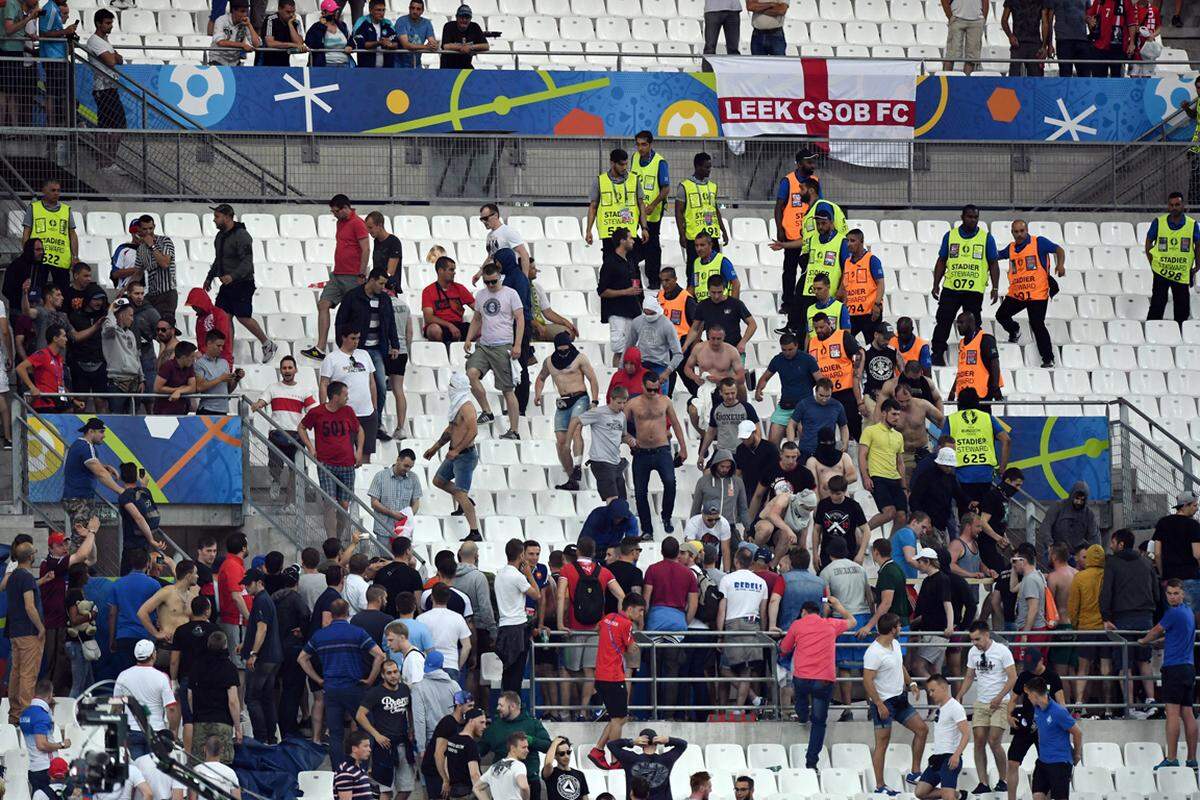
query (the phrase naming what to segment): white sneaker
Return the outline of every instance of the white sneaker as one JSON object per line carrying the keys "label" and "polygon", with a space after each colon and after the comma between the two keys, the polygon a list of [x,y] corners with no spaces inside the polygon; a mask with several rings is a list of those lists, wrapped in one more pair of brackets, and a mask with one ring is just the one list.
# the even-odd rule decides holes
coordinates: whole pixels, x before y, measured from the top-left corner
{"label": "white sneaker", "polygon": [[269,496],[272,501],[279,501],[282,492],[282,488],[279,483],[272,481],[269,487]]}
{"label": "white sneaker", "polygon": [[278,349],[277,345],[273,340],[269,340],[262,345],[263,354],[261,361],[263,364],[267,364],[271,362]]}

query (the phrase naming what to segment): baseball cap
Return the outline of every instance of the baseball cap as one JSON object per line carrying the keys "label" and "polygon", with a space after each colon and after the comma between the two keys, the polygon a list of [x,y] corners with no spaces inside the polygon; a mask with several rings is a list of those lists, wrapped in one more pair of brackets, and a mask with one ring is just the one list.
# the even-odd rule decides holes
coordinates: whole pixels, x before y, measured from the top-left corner
{"label": "baseball cap", "polygon": [[130,234],[135,234],[140,233],[140,221],[136,218],[130,221],[127,229]]}
{"label": "baseball cap", "polygon": [[876,326],[876,331],[882,333],[887,336],[893,335],[893,329],[890,323],[881,320]]}
{"label": "baseball cap", "polygon": [[252,568],[245,571],[242,582],[244,584],[255,582],[260,582],[264,581],[266,576],[264,572],[256,568]]}
{"label": "baseball cap", "polygon": [[86,421],[79,431],[82,432],[97,430],[106,431],[106,425],[102,420],[96,417],[92,417]]}
{"label": "baseball cap", "polygon": [[440,651],[433,650],[426,655],[425,660],[424,673],[427,674],[442,669],[444,665],[444,657]]}
{"label": "baseball cap", "polygon": [[[233,216],[235,212],[232,206],[227,203],[223,203],[216,206],[210,207],[210,210],[229,216]],[[336,13],[340,8],[335,0],[324,0],[321,4],[321,11],[329,13]]]}
{"label": "baseball cap", "polygon": [[957,465],[955,450],[949,447],[944,447],[939,450],[934,463],[941,466],[950,466],[952,467]]}
{"label": "baseball cap", "polygon": [[484,710],[480,708],[473,708],[464,715],[464,721],[470,721],[477,718],[485,716]]}
{"label": "baseball cap", "polygon": [[457,8],[455,15],[456,18],[464,17],[469,19],[473,17],[472,11],[469,5],[463,4]]}
{"label": "baseball cap", "polygon": [[48,544],[51,546],[65,544],[66,542],[66,537],[64,533],[58,531],[54,531],[48,535]]}
{"label": "baseball cap", "polygon": [[814,218],[820,219],[833,220],[833,211],[826,205],[820,205],[814,212]]}
{"label": "baseball cap", "polygon": [[760,562],[769,563],[772,558],[772,551],[765,547],[758,547],[754,556],[755,560]]}
{"label": "baseball cap", "polygon": [[1174,508],[1177,509],[1189,504],[1197,502],[1197,495],[1191,491],[1185,491],[1177,494]]}
{"label": "baseball cap", "polygon": [[137,642],[134,651],[135,659],[141,661],[149,658],[153,656],[155,651],[155,646],[154,642],[148,639],[142,639]]}
{"label": "baseball cap", "polygon": [[720,504],[711,501],[704,504],[702,511],[704,515],[719,514],[720,512]]}
{"label": "baseball cap", "polygon": [[60,757],[56,757],[50,760],[48,770],[50,779],[56,781],[66,778],[69,773],[69,762],[65,759]]}
{"label": "baseball cap", "polygon": [[460,691],[454,693],[453,700],[454,705],[464,705],[474,701],[473,695],[469,692],[460,690]]}
{"label": "baseball cap", "polygon": [[112,305],[112,309],[115,313],[123,308],[131,306],[132,304],[128,298],[122,297],[115,299]]}
{"label": "baseball cap", "polygon": [[940,560],[939,559],[937,551],[929,547],[920,548],[915,556],[919,559],[926,559],[936,561]]}
{"label": "baseball cap", "polygon": [[696,558],[702,558],[704,551],[704,544],[697,540],[683,542],[682,549],[691,553]]}
{"label": "baseball cap", "polygon": [[563,549],[564,557],[568,557],[572,559],[577,558],[578,549],[577,545],[572,543],[567,545]]}
{"label": "baseball cap", "polygon": [[746,439],[751,437],[757,428],[757,424],[751,420],[744,420],[739,423],[737,430],[738,439]]}

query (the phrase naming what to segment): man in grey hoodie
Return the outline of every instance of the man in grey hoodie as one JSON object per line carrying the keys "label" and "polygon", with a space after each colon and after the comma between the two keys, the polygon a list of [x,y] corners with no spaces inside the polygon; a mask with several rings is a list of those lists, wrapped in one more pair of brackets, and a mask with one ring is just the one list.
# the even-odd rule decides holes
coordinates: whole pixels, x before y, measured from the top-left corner
{"label": "man in grey hoodie", "polygon": [[[1133,532],[1126,528],[1113,532],[1111,539],[1112,554],[1106,558],[1099,600],[1100,612],[1106,628],[1112,630],[1146,631],[1152,627],[1159,600],[1160,584],[1152,562],[1137,549]],[[1149,647],[1131,646],[1128,650],[1130,660],[1137,665],[1137,670],[1143,677],[1143,687],[1149,704],[1154,704],[1155,682],[1151,677],[1151,651]],[[1139,719],[1148,718],[1152,713],[1134,708],[1129,715]],[[1123,637],[1134,642],[1140,637],[1139,633]],[[1113,665],[1117,671],[1122,668],[1118,654],[1118,662]]]}
{"label": "man in grey hoodie", "polygon": [[[429,743],[438,722],[447,714],[458,710],[455,704],[455,696],[463,690],[443,669],[444,661],[442,654],[436,650],[432,650],[426,654],[423,679],[411,686],[411,697],[415,751],[419,759]],[[469,706],[465,702],[463,711]]]}
{"label": "man in grey hoodie", "polygon": [[253,298],[256,288],[254,279],[253,242],[251,235],[243,223],[235,221],[233,208],[227,203],[212,207],[214,223],[218,231],[214,241],[214,260],[203,285],[205,292],[210,291],[213,281],[217,280],[221,285],[215,302],[216,306],[238,320],[262,345],[262,363],[270,363],[277,350],[276,344],[266,336],[265,332],[253,318]]}
{"label": "man in grey hoodie", "polygon": [[[690,515],[695,516],[710,503],[719,504],[722,516],[734,530],[746,530],[750,524],[747,493],[742,478],[736,474],[736,466],[732,452],[726,449],[717,449],[710,462],[708,470],[698,480],[693,493]],[[727,545],[723,543],[723,563],[728,567],[732,563]]]}
{"label": "man in grey hoodie", "polygon": [[[492,603],[488,579],[478,568],[478,545],[474,542],[469,541],[462,544],[458,552],[458,562],[453,581],[453,587],[466,595],[474,612],[472,620],[476,637],[473,653],[480,654],[493,651],[493,644],[498,632],[497,619]],[[477,695],[480,691],[480,671],[477,667],[480,655],[475,655],[475,667],[467,675],[467,683]]]}
{"label": "man in grey hoodie", "polygon": [[[129,299],[122,297],[115,300],[102,324],[101,337],[102,350],[107,369],[108,391],[112,393],[136,394],[144,391],[144,383],[137,337],[133,329],[134,309]],[[109,408],[112,413],[123,414],[133,413],[134,400],[130,398],[110,398]]]}
{"label": "man in grey hoodie", "polygon": [[1100,543],[1100,532],[1095,513],[1087,506],[1089,494],[1087,483],[1081,480],[1073,484],[1070,495],[1049,508],[1039,528],[1037,536],[1038,558],[1040,564],[1048,564],[1049,546],[1059,541],[1065,543],[1071,553],[1076,553],[1080,548]]}
{"label": "man in grey hoodie", "polygon": [[673,324],[663,315],[661,306],[655,295],[647,294],[643,301],[643,314],[631,321],[627,336],[627,347],[638,347],[641,351],[645,368],[658,374],[664,385],[673,380],[675,372],[683,360],[679,336]]}

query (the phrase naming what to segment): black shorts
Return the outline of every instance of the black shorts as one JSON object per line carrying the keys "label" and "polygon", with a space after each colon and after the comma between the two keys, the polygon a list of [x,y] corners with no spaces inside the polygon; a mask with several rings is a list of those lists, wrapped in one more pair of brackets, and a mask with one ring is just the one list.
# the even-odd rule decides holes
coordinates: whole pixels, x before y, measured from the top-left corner
{"label": "black shorts", "polygon": [[1158,698],[1162,703],[1184,706],[1190,706],[1194,704],[1196,671],[1194,665],[1172,665],[1161,667],[1161,688]]}
{"label": "black shorts", "polygon": [[364,441],[363,450],[364,458],[375,453],[376,449],[376,438],[379,427],[379,415],[374,413],[364,417],[357,417],[364,434]]}
{"label": "black shorts", "polygon": [[1037,745],[1038,738],[1037,733],[1023,730],[1015,731],[1007,752],[1007,760],[1019,764],[1023,762],[1030,749]]}
{"label": "black shorts", "polygon": [[625,682],[595,681],[595,689],[608,713],[611,718],[623,718],[628,717],[628,694]]}
{"label": "black shorts", "polygon": [[71,390],[75,393],[106,393],[108,389],[107,367],[102,363],[97,370],[91,371],[84,370],[77,364],[70,364]]}
{"label": "black shorts", "polygon": [[117,89],[92,91],[97,109],[97,127],[104,129],[123,129],[127,127],[127,122],[124,108]]}
{"label": "black shorts", "polygon": [[1047,763],[1037,760],[1031,782],[1031,790],[1033,794],[1045,794],[1052,800],[1068,800],[1070,796],[1071,780],[1073,765],[1061,763]]}
{"label": "black shorts", "polygon": [[236,281],[220,286],[215,302],[216,306],[234,317],[253,317],[253,297],[256,290],[256,284],[251,278],[250,280]]}
{"label": "black shorts", "polygon": [[874,487],[871,493],[878,509],[882,509],[888,506],[892,506],[898,511],[908,513],[908,502],[900,480],[887,478],[872,477]]}
{"label": "black shorts", "polygon": [[385,374],[389,376],[397,375],[403,377],[406,373],[406,369],[409,357],[409,354],[401,354],[394,358],[390,357],[385,353],[384,358],[385,370]]}
{"label": "black shorts", "polygon": [[47,61],[43,63],[43,67],[46,95],[52,101],[65,105],[68,99],[69,79],[69,66],[65,63]]}
{"label": "black shorts", "polygon": [[1075,637],[1076,643],[1095,643],[1100,646],[1086,646],[1077,648],[1078,658],[1087,659],[1093,666],[1101,660],[1110,660],[1112,656],[1111,638],[1104,632],[1078,632]]}
{"label": "black shorts", "polygon": [[[465,322],[455,322],[444,320],[456,326],[459,332],[457,336],[453,335],[448,329],[440,325],[435,326],[441,330],[443,342],[459,342],[464,341],[469,325]],[[425,332],[436,325],[432,324],[425,326]],[[425,337],[429,338],[427,332]]]}

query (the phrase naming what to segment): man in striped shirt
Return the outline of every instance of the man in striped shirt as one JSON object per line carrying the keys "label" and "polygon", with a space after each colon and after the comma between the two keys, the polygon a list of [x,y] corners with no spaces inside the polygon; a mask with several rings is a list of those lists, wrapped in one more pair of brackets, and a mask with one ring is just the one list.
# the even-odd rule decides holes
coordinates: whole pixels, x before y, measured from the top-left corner
{"label": "man in striped shirt", "polygon": [[[271,418],[279,427],[268,432],[268,440],[290,460],[294,461],[298,444],[296,432],[303,416],[315,403],[312,392],[296,383],[297,363],[289,354],[281,359],[279,369],[281,381],[273,384],[267,388],[253,406],[254,412],[269,406]],[[271,500],[278,500],[282,492],[281,474],[283,470],[283,461],[275,451],[270,450],[268,467],[271,479],[270,496]]]}
{"label": "man in striped shirt", "polygon": [[336,800],[372,800],[377,797],[377,793],[364,767],[371,759],[371,737],[363,731],[358,730],[351,733],[347,738],[348,756],[335,770],[333,782],[333,789]]}

